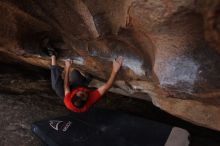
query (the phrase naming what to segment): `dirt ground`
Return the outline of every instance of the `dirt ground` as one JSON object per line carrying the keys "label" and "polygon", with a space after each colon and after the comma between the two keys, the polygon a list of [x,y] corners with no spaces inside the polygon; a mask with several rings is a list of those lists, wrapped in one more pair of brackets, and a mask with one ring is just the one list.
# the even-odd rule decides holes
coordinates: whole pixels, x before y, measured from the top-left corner
{"label": "dirt ground", "polygon": [[[2,94],[0,97],[0,135],[0,146],[37,146],[41,145],[40,140],[34,136],[30,129],[33,122],[49,118],[57,117],[63,115],[70,113],[65,108],[60,101],[56,99],[46,98],[42,96],[36,95],[12,95]],[[113,94],[108,94],[94,106],[104,108],[106,108],[114,110],[118,110],[126,112],[149,119],[181,127],[187,129],[191,134],[191,146],[219,146],[220,141],[219,140],[220,133],[204,128],[196,126],[181,120],[170,115],[160,110],[152,105],[151,103],[130,98],[117,96]]]}

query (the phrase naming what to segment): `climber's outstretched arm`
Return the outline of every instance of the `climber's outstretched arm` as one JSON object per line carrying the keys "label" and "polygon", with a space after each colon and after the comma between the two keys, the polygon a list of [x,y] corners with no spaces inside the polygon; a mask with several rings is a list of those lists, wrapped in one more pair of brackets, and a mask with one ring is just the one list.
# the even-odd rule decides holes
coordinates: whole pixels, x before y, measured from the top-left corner
{"label": "climber's outstretched arm", "polygon": [[114,81],[118,72],[119,71],[121,66],[123,62],[123,58],[121,56],[113,60],[113,67],[110,77],[106,83],[102,86],[98,88],[99,93],[102,95],[104,94],[111,88]]}
{"label": "climber's outstretched arm", "polygon": [[70,93],[69,80],[70,66],[71,68],[72,61],[68,60],[65,61],[64,76],[64,91],[65,95],[69,93]]}

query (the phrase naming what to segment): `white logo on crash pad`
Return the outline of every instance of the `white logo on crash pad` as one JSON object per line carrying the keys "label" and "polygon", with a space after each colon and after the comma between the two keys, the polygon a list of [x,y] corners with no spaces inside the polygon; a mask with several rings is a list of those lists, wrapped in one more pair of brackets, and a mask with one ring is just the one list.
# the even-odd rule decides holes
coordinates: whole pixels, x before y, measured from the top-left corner
{"label": "white logo on crash pad", "polygon": [[64,127],[62,131],[65,132],[68,130],[72,123],[73,122],[68,121]]}
{"label": "white logo on crash pad", "polygon": [[51,120],[50,122],[49,120],[49,125],[54,129],[58,131],[59,125],[59,124],[63,122],[64,121],[55,120]]}

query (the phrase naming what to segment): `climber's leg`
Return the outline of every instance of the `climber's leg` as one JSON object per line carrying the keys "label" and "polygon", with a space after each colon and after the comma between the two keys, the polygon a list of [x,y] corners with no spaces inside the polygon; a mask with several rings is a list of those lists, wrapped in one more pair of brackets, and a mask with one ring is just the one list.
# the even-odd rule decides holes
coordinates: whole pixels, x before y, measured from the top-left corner
{"label": "climber's leg", "polygon": [[88,87],[89,83],[90,83],[91,79],[89,80],[81,74],[78,70],[75,69],[71,72],[70,77],[70,88],[72,89],[80,86],[84,87]]}
{"label": "climber's leg", "polygon": [[57,65],[56,58],[55,54],[54,56],[53,54],[51,57],[51,65],[53,66]]}
{"label": "climber's leg", "polygon": [[51,65],[52,63],[51,72],[51,78],[52,88],[60,98],[64,98],[64,93],[63,82],[62,75],[61,77],[63,69],[61,67],[57,66],[56,61],[56,57],[57,56],[53,55],[51,57],[52,62]]}

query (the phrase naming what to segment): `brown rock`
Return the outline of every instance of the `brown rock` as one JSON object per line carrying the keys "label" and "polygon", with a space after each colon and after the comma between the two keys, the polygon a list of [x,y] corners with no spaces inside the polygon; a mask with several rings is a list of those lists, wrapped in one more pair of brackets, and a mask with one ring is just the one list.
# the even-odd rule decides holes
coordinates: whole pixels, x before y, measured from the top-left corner
{"label": "brown rock", "polygon": [[120,55],[124,57],[124,62],[123,67],[118,77],[112,92],[153,101],[156,106],[172,114],[197,124],[214,129],[220,130],[219,102],[220,94],[220,46],[219,42],[220,30],[219,0],[208,1],[208,0],[197,1],[191,0],[167,0],[163,1],[147,0],[78,0],[73,1],[63,0],[64,1],[57,0],[40,2],[32,0],[28,1],[4,0],[0,2],[0,49],[2,61],[9,62],[14,59],[17,62],[24,62],[45,68],[50,67],[50,58],[45,56],[43,41],[45,38],[49,38],[53,45],[59,47],[60,56],[58,64],[63,65],[63,60],[67,58],[72,58],[79,69],[89,72],[101,80],[107,80],[111,70],[111,60]]}

